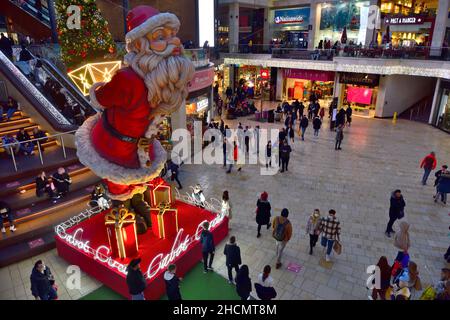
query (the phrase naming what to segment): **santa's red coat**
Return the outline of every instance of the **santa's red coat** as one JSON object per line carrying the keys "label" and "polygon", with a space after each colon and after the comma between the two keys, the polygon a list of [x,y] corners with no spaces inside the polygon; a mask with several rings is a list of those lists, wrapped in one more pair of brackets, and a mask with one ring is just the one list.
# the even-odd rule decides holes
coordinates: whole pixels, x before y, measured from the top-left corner
{"label": "santa's red coat", "polygon": [[[134,142],[125,142],[114,136],[105,128],[100,113],[86,121],[76,133],[77,153],[80,161],[87,166],[100,177],[113,183],[122,185],[143,184],[158,176],[166,160],[166,152],[155,138],[147,153]],[[138,139],[144,136],[148,138],[157,133],[157,124],[161,118],[152,116],[155,106],[151,106],[147,99],[148,91],[142,78],[131,69],[127,67],[119,70],[108,83],[95,84],[90,93],[91,103],[99,108],[107,110],[107,121],[119,134]]]}

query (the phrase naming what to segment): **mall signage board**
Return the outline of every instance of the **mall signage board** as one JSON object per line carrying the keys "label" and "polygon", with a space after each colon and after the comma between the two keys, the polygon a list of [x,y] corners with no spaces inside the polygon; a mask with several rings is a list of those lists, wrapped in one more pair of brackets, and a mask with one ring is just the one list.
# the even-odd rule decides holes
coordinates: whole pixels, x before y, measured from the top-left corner
{"label": "mall signage board", "polygon": [[365,86],[374,87],[379,85],[379,75],[374,74],[354,73],[348,73],[344,72],[340,74],[339,81],[340,83],[345,84],[360,85]]}
{"label": "mall signage board", "polygon": [[289,68],[291,69],[284,69],[284,78],[301,79],[305,80],[320,81],[334,81],[334,72],[328,71],[307,70],[303,69],[293,69]]}
{"label": "mall signage board", "polygon": [[394,16],[390,17],[386,17],[384,21],[385,21],[385,24],[390,25],[411,25],[422,24],[425,22],[423,17],[421,16],[406,16],[408,17],[402,16]]}
{"label": "mall signage board", "polygon": [[306,30],[309,24],[310,12],[310,7],[301,7],[303,8],[282,9],[278,10],[274,10],[274,18],[273,22],[277,25],[299,25],[305,27]]}

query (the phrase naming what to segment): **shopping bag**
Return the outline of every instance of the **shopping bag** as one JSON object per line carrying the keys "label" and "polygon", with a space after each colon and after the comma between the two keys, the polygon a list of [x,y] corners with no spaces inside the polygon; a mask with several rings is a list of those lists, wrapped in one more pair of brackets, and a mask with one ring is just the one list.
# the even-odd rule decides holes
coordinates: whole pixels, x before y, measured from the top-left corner
{"label": "shopping bag", "polygon": [[342,251],[342,244],[339,242],[341,241],[335,240],[333,245],[333,249],[337,255],[340,255]]}

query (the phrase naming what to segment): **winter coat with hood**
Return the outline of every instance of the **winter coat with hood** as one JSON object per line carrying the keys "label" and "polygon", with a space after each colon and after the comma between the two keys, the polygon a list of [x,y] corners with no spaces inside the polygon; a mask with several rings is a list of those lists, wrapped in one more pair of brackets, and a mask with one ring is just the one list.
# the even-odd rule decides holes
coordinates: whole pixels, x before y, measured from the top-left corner
{"label": "winter coat with hood", "polygon": [[257,224],[262,225],[266,225],[270,223],[271,213],[271,206],[269,201],[264,201],[258,198],[257,203],[257,209],[256,220]]}
{"label": "winter coat with hood", "polygon": [[35,297],[41,297],[39,298],[47,297],[49,294],[51,289],[51,285],[50,281],[52,277],[52,274],[49,267],[45,267],[45,269],[43,273],[42,273],[35,268],[33,268],[30,278],[32,295]]}
{"label": "winter coat with hood", "polygon": [[179,279],[175,274],[168,271],[167,270],[164,274],[164,278],[166,286],[166,291],[168,299],[169,300],[182,300],[180,292],[179,285],[180,280]]}
{"label": "winter coat with hood", "polygon": [[407,222],[403,221],[399,224],[400,231],[395,234],[394,241],[394,246],[400,250],[400,251],[407,252],[410,248],[409,227],[410,226]]}
{"label": "winter coat with hood", "polygon": [[392,193],[391,196],[390,201],[389,216],[392,217],[398,218],[401,212],[403,212],[406,205],[406,204],[402,195],[398,198],[395,197],[395,193]]}
{"label": "winter coat with hood", "polygon": [[146,282],[144,277],[140,269],[136,270],[135,270],[130,267],[128,267],[126,281],[128,286],[129,292],[132,295],[136,295],[141,293],[145,290],[146,286]]}
{"label": "winter coat with hood", "polygon": [[241,258],[240,249],[237,245],[236,243],[232,244],[231,244],[230,243],[225,245],[224,252],[225,257],[226,255],[226,265],[234,266],[238,266],[242,263]]}

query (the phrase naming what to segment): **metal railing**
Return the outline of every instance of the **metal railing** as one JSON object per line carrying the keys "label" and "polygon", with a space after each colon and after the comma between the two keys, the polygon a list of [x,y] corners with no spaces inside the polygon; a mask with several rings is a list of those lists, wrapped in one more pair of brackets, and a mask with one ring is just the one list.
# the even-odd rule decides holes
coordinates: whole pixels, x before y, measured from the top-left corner
{"label": "metal railing", "polygon": [[345,45],[324,49],[319,49],[309,50],[305,48],[299,48],[285,45],[275,44],[269,44],[261,45],[231,45],[229,48],[221,47],[219,52],[231,54],[271,54],[273,58],[312,60],[326,60],[331,61],[336,57],[372,58],[391,59],[406,59],[435,60],[450,61],[450,47],[445,46],[439,47],[420,46],[410,47],[395,47],[383,45],[371,46]]}
{"label": "metal railing", "polygon": [[40,138],[37,138],[19,142],[19,141],[12,143],[1,145],[0,148],[10,151],[6,153],[8,153],[11,157],[12,162],[15,170],[17,173],[18,169],[16,158],[16,154],[22,149],[20,145],[30,144],[30,143],[37,146],[40,161],[42,166],[44,163],[44,159],[43,155],[42,144],[46,143],[50,139],[54,139],[60,142],[64,159],[67,159],[66,146],[65,148],[64,136],[72,135],[75,134],[76,130],[73,131],[61,133],[53,135]]}

